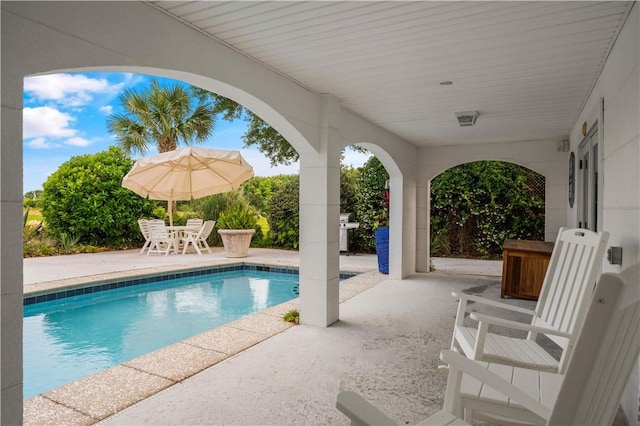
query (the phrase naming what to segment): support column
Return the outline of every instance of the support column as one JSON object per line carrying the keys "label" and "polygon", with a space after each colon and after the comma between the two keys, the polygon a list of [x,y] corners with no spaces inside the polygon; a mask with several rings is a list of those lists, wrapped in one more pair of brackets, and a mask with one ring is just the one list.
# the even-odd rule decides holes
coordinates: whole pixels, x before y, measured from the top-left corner
{"label": "support column", "polygon": [[416,232],[416,188],[409,176],[404,175],[409,173],[405,170],[403,175],[390,175],[390,190],[391,194],[390,213],[390,239],[389,246],[390,254],[389,277],[393,279],[402,279],[415,272]]}
{"label": "support column", "polygon": [[302,324],[325,327],[339,320],[339,238],[340,188],[340,125],[341,105],[337,99],[329,95],[321,95],[319,152],[302,154],[300,161],[300,313]]}
{"label": "support column", "polygon": [[429,272],[430,258],[430,182],[428,181],[423,185],[421,181],[417,187],[417,207],[416,212],[417,216],[416,220],[417,224],[416,243],[416,272]]}
{"label": "support column", "polygon": [[2,132],[0,136],[0,362],[1,366],[0,383],[0,424],[6,425],[22,424],[23,415],[22,360],[23,276],[22,253],[22,192],[23,188],[22,175],[22,96],[23,78],[9,72],[2,66],[1,120],[0,125]]}

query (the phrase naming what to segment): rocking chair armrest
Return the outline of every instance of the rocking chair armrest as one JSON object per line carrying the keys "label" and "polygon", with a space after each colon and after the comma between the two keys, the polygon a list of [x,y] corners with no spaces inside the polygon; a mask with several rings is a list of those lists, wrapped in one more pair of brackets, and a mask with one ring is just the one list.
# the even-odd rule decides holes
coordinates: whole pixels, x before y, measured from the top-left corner
{"label": "rocking chair armrest", "polygon": [[545,334],[549,334],[567,338],[572,336],[568,333],[557,330],[515,321],[496,317],[476,312],[471,312],[470,318],[479,322],[485,322],[494,325],[536,333]]}
{"label": "rocking chair armrest", "polygon": [[352,391],[343,391],[338,394],[336,405],[337,409],[351,419],[352,425],[394,425],[398,423],[388,417],[378,409],[356,393]]}
{"label": "rocking chair armrest", "polygon": [[453,297],[462,301],[470,301],[496,307],[507,310],[509,310],[526,314],[533,316],[535,315],[535,311],[521,307],[515,306],[481,297],[466,294],[457,292],[451,292]]}
{"label": "rocking chair armrest", "polygon": [[[452,350],[446,350],[441,352],[440,358],[444,363],[449,365],[449,374],[457,374],[457,372],[471,376],[482,383],[487,385],[496,391],[518,403],[528,410],[540,417],[543,421],[549,418],[550,413],[550,409],[546,407],[530,396],[521,389],[508,382],[488,369],[482,366],[487,363],[481,363],[469,359]],[[459,393],[461,389],[457,388],[454,393]],[[446,392],[449,393],[449,388]]]}

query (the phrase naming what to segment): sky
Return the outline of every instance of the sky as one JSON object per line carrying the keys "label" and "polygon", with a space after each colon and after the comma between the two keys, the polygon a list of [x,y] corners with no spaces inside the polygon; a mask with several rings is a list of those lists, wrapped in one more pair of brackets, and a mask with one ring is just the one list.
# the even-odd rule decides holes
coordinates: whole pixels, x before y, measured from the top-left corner
{"label": "sky", "polygon": [[[70,73],[28,77],[24,79],[23,130],[24,192],[41,189],[48,176],[57,170],[60,165],[74,156],[95,153],[106,150],[117,143],[107,130],[106,121],[108,116],[121,111],[119,96],[126,89],[140,89],[149,86],[152,76],[124,73],[93,72],[89,73]],[[268,159],[255,148],[244,148],[242,138],[248,124],[241,119],[230,122],[217,118],[212,138],[199,146],[221,149],[239,150],[243,156],[253,167],[256,176],[271,176],[279,174],[294,174],[299,172],[299,164],[271,167]],[[368,156],[346,149],[343,164],[359,167],[365,162]],[[157,78],[161,85],[176,84],[174,80]],[[146,155],[155,154],[155,150]]]}

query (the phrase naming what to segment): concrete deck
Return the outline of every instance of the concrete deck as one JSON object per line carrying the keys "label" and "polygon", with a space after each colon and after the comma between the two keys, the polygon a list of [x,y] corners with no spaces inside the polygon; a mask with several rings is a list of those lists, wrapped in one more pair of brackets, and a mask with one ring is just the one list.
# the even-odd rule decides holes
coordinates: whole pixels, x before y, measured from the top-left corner
{"label": "concrete deck", "polygon": [[[341,256],[341,271],[366,272],[341,283],[340,321],[329,328],[293,326],[281,320],[282,314],[297,305],[297,300],[261,312],[25,401],[25,424],[213,424],[348,424],[348,420],[335,409],[335,397],[340,390],[356,390],[401,423],[415,423],[441,408],[445,381],[436,369],[440,351],[449,347],[456,305],[449,292],[457,290],[499,298],[501,262],[433,259],[437,272],[417,275],[403,281],[395,281],[377,273],[375,256],[353,256]],[[98,281],[122,276],[229,262],[218,248],[213,255],[159,256],[140,256],[134,251],[25,259],[25,292],[41,291],[45,288],[73,285],[80,281]],[[297,266],[298,252],[252,249],[245,262]],[[533,302],[511,299],[511,303],[532,307]]]}

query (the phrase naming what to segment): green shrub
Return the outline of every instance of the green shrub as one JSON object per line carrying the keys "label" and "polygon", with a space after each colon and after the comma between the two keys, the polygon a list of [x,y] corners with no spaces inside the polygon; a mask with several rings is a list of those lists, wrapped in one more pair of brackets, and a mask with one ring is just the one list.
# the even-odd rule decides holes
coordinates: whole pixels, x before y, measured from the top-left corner
{"label": "green shrub", "polygon": [[380,218],[387,215],[384,209],[385,200],[384,196],[385,192],[385,185],[389,177],[388,173],[380,161],[375,157],[371,157],[363,166],[361,169],[355,185],[356,191],[357,220],[360,224],[356,237],[357,245],[363,252],[375,252],[375,239],[374,230],[380,222]]}
{"label": "green shrub", "polygon": [[62,232],[59,236],[59,243],[64,253],[68,254],[73,253],[80,239],[80,235],[76,234],[69,234]]}
{"label": "green shrub", "polygon": [[42,199],[42,213],[49,231],[57,239],[64,233],[71,235],[79,235],[79,243],[110,247],[118,247],[137,244],[142,240],[137,222],[138,218],[152,216],[155,202],[146,199],[121,186],[122,179],[132,166],[134,162],[114,146],[108,150],[91,155],[76,156],[61,165],[59,169],[51,175],[44,184]]}
{"label": "green shrub", "polygon": [[24,208],[33,208],[37,209],[41,208],[41,199],[25,198],[23,200],[23,204]]}
{"label": "green shrub", "polygon": [[275,192],[269,201],[270,216],[268,217],[271,241],[274,246],[285,249],[298,248],[299,244],[299,175],[291,175],[286,183]]}
{"label": "green shrub", "polygon": [[285,322],[289,322],[295,324],[299,324],[300,318],[299,310],[297,309],[292,309],[283,315],[283,319]]}
{"label": "green shrub", "polygon": [[459,255],[492,258],[498,257],[502,252],[503,243],[506,238],[540,240],[544,239],[545,204],[544,197],[544,177],[533,171],[511,163],[495,161],[478,161],[457,166],[446,171],[433,179],[431,183],[431,229],[432,255]]}
{"label": "green shrub", "polygon": [[[241,205],[246,206],[247,204],[240,191],[232,191],[225,193],[218,194],[191,201],[191,206],[198,216],[205,220],[212,220],[216,221],[216,227],[219,228],[218,221],[221,213],[227,210],[231,209],[237,205]],[[221,240],[217,232],[212,232],[208,240],[209,245],[214,246],[221,245]]]}
{"label": "green shrub", "polygon": [[216,225],[219,229],[256,229],[258,222],[258,216],[255,210],[251,207],[247,205],[242,205],[240,204],[222,212],[219,216]]}

